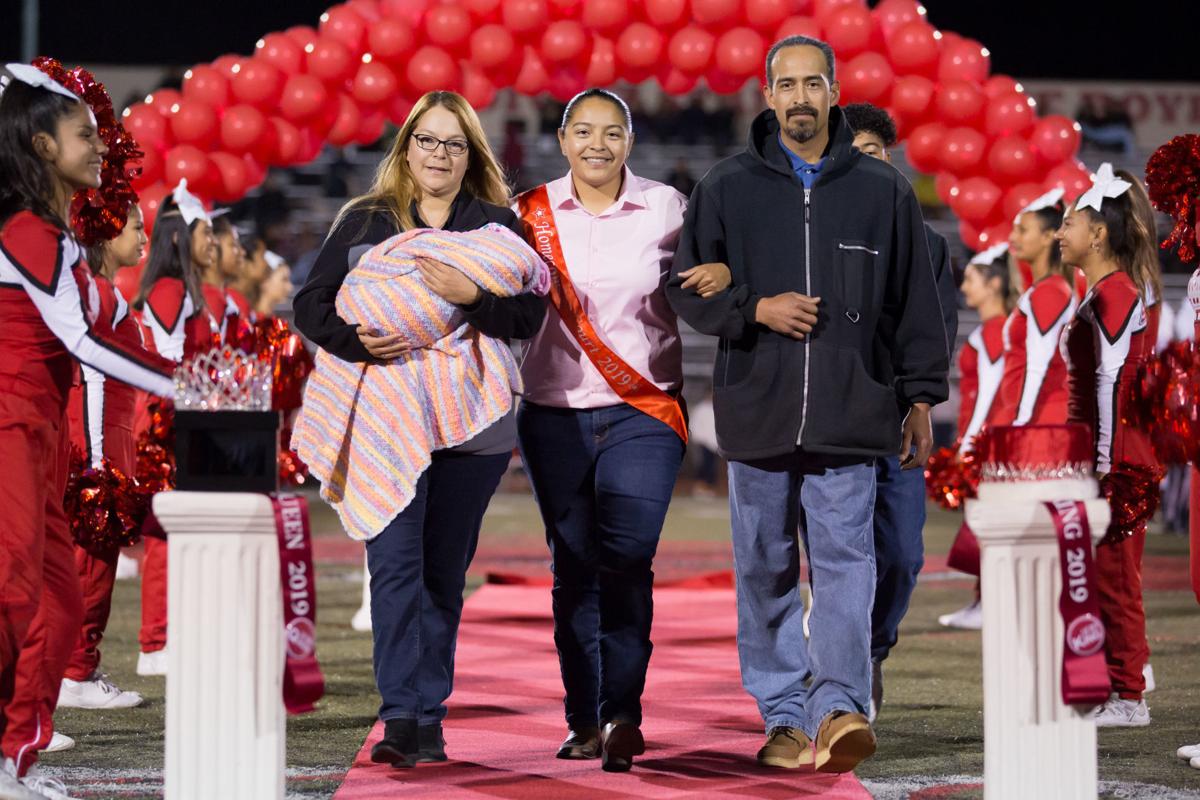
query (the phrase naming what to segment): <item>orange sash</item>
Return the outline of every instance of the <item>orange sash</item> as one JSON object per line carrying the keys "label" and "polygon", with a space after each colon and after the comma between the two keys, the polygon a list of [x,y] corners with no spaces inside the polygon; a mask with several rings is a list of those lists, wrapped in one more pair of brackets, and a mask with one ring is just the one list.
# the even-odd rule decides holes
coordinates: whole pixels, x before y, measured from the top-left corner
{"label": "orange sash", "polygon": [[602,341],[587,316],[570,279],[545,185],[523,193],[517,199],[521,217],[527,226],[526,235],[531,245],[548,265],[551,278],[550,300],[579,346],[616,394],[626,403],[670,426],[686,444],[688,437],[687,424],[679,401],[642,376]]}

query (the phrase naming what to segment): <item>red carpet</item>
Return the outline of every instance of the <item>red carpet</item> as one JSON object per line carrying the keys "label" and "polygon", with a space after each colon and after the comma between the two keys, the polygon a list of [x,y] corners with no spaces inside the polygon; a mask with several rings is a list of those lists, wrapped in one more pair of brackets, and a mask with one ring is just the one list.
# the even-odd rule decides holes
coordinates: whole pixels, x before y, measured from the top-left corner
{"label": "red carpet", "polygon": [[562,798],[598,800],[678,798],[782,798],[815,797],[869,800],[870,796],[853,775],[835,776],[758,768],[753,757],[762,740],[761,723],[752,700],[741,688],[735,641],[735,598],[728,588],[665,588],[656,591],[655,645],[644,703],[647,752],[628,774],[604,774],[598,761],[565,761],[552,757],[565,732],[561,702],[562,690],[552,638],[548,589],[539,585],[484,585],[467,602],[459,639],[456,686],[444,732],[451,761],[403,771],[370,763],[369,750],[382,734],[382,724],[374,727],[334,800],[401,797],[535,800]]}

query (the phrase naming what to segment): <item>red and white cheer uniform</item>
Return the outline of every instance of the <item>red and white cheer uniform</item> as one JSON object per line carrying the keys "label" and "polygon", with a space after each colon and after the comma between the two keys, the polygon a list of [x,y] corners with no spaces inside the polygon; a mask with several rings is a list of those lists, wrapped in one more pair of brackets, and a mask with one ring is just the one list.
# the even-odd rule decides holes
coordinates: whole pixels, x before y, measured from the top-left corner
{"label": "red and white cheer uniform", "polygon": [[990,416],[1003,377],[1005,360],[1003,331],[1007,320],[1002,315],[987,320],[970,334],[959,356],[960,382],[960,401],[958,425],[958,436],[960,443],[960,453],[970,452],[973,448],[973,440]]}
{"label": "red and white cheer uniform", "polygon": [[1074,315],[1077,303],[1073,287],[1060,275],[1050,275],[1040,280],[1023,293],[1004,326],[1005,356],[1004,373],[999,394],[989,423],[999,425],[1052,424],[1065,422],[1067,417],[1066,367],[1058,348],[1061,331]]}

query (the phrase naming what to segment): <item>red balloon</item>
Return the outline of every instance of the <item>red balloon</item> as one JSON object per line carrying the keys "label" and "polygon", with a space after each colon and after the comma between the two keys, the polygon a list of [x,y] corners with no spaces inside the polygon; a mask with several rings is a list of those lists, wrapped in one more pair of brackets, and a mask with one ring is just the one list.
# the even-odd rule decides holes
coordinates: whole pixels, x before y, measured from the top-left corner
{"label": "red balloon", "polygon": [[935,186],[935,192],[944,205],[949,205],[951,198],[957,194],[958,181],[951,173],[945,172],[939,172],[935,177],[934,188]]}
{"label": "red balloon", "polygon": [[965,247],[970,251],[977,252],[986,248],[980,244],[980,232],[978,228],[965,220],[960,220],[958,229],[960,237]]}
{"label": "red balloon", "polygon": [[356,101],[366,106],[373,106],[382,104],[398,91],[399,83],[397,76],[387,65],[380,61],[372,61],[361,64],[355,77],[352,89],[352,93]]}
{"label": "red balloon", "polygon": [[219,125],[218,116],[211,106],[199,101],[183,99],[176,107],[176,111],[169,117],[171,130],[177,142],[205,147],[210,143],[217,133]]}
{"label": "red balloon", "polygon": [[[131,267],[122,267],[118,269],[113,278],[113,285],[127,302],[132,303],[140,290],[140,282],[142,269],[141,265]],[[152,223],[146,219],[146,211],[143,211],[144,226],[148,234],[152,229]]]}
{"label": "red balloon", "polygon": [[739,20],[740,5],[739,0],[691,0],[692,10],[692,18],[696,23],[707,26],[712,26],[730,24],[736,24]]}
{"label": "red balloon", "polygon": [[777,27],[793,12],[794,3],[790,0],[746,0],[744,16],[746,22],[764,33],[773,33]]}
{"label": "red balloon", "polygon": [[542,30],[549,20],[549,11],[545,0],[504,0],[502,7],[502,23],[509,31],[518,36],[532,35]]}
{"label": "red balloon", "polygon": [[887,41],[888,54],[891,62],[899,73],[924,73],[936,64],[938,56],[938,43],[934,35],[934,29],[925,21],[906,23],[891,34]]}
{"label": "red balloon", "polygon": [[895,125],[897,133],[897,141],[903,141],[908,135],[914,124],[909,119],[898,113],[896,109],[890,105],[884,107],[884,111],[891,117]]}
{"label": "red balloon", "polygon": [[686,94],[692,91],[698,82],[695,74],[685,72],[674,66],[670,66],[660,71],[658,78],[659,83],[665,93],[675,96]]}
{"label": "red balloon", "polygon": [[983,84],[987,79],[990,68],[990,57],[986,48],[976,41],[967,38],[947,45],[944,41],[938,69],[938,79],[942,84],[954,81],[964,81]]}
{"label": "red balloon", "polygon": [[895,82],[891,97],[891,104],[894,109],[907,120],[918,121],[923,120],[930,111],[935,92],[936,86],[930,79],[915,75],[910,75],[899,78]]}
{"label": "red balloon", "polygon": [[368,45],[373,56],[391,62],[396,62],[402,59],[411,51],[415,44],[415,39],[412,29],[400,20],[388,18],[372,24],[368,32]]}
{"label": "red balloon", "polygon": [[301,48],[302,52],[317,39],[318,33],[313,27],[300,25],[291,27],[285,30],[284,33],[288,37]]}
{"label": "red balloon", "polygon": [[695,75],[702,73],[709,65],[712,59],[715,43],[715,37],[705,29],[693,25],[689,25],[676,32],[670,42],[668,49],[668,57],[673,66],[686,74]]}
{"label": "red balloon", "polygon": [[454,90],[457,86],[459,78],[458,66],[450,55],[440,48],[429,46],[425,46],[416,51],[408,62],[407,75],[408,82],[416,93],[421,94],[437,90]]}
{"label": "red balloon", "polygon": [[987,221],[997,207],[1002,197],[1002,192],[990,179],[982,177],[972,177],[959,182],[956,193],[952,193],[949,205],[957,216],[974,224],[978,225]]}
{"label": "red balloon", "polygon": [[472,23],[469,11],[459,5],[444,2],[431,8],[426,12],[424,20],[424,29],[430,43],[440,46],[450,51],[456,51],[466,47],[472,28]]}
{"label": "red balloon", "polygon": [[182,95],[185,100],[202,103],[219,110],[224,108],[228,103],[229,95],[227,78],[216,68],[206,65],[198,65],[186,71],[182,86]]}
{"label": "red balloon", "polygon": [[307,164],[314,160],[320,153],[323,147],[325,139],[324,133],[319,133],[309,126],[299,126],[302,144],[296,163],[301,164]]}
{"label": "red balloon", "polygon": [[496,88],[484,73],[477,67],[466,62],[462,66],[462,94],[472,108],[478,110],[488,107],[495,100]]}
{"label": "red balloon", "polygon": [[382,111],[372,111],[363,116],[359,129],[356,133],[354,140],[357,144],[364,145],[372,144],[382,137],[387,119]]}
{"label": "red balloon", "polygon": [[1002,207],[1005,219],[1014,219],[1031,203],[1045,192],[1041,184],[1034,182],[1026,182],[1010,187],[1006,192]]}
{"label": "red balloon", "polygon": [[587,84],[582,73],[574,67],[564,67],[555,71],[549,78],[548,87],[551,95],[557,100],[563,103],[569,102],[575,96],[587,88]]}
{"label": "red balloon", "polygon": [[277,67],[260,60],[252,58],[243,63],[231,83],[233,95],[238,101],[266,108],[274,107],[278,103],[284,80],[284,75]]}
{"label": "red balloon", "polygon": [[331,38],[339,42],[347,48],[355,58],[365,51],[367,25],[366,21],[354,10],[343,4],[334,6],[321,16],[319,29],[321,36]]}
{"label": "red balloon", "polygon": [[977,84],[959,81],[944,84],[938,89],[935,103],[939,118],[949,124],[971,124],[978,119],[984,108],[985,96]]}
{"label": "red balloon", "polygon": [[705,81],[712,92],[723,95],[733,94],[741,90],[747,81],[747,77],[743,76],[739,77],[730,75],[715,67],[706,72]]}
{"label": "red balloon", "polygon": [[167,152],[164,165],[164,173],[167,185],[174,186],[178,184],[180,180],[187,179],[190,188],[202,194],[208,187],[206,181],[210,164],[207,156],[197,147],[190,145],[177,145]]}
{"label": "red balloon", "polygon": [[247,183],[247,191],[260,185],[265,179],[267,172],[265,167],[256,159],[248,153],[241,158],[246,165]]}
{"label": "red balloon", "polygon": [[291,123],[277,117],[271,117],[270,121],[275,131],[275,144],[274,163],[284,166],[296,163],[303,147],[303,141],[299,129]]}
{"label": "red balloon", "polygon": [[344,95],[338,98],[339,108],[338,115],[334,125],[327,135],[327,141],[336,146],[343,146],[348,144],[352,141],[359,130],[362,120],[362,114],[357,104],[350,98]]}
{"label": "red balloon", "polygon": [[849,59],[868,49],[872,39],[873,19],[870,12],[864,5],[851,4],[838,6],[824,24],[825,41],[833,47],[839,58]]}
{"label": "red balloon", "polygon": [[523,95],[534,96],[547,90],[549,79],[549,75],[540,57],[534,48],[526,45],[521,67],[513,86],[516,91]]}
{"label": "red balloon", "polygon": [[1034,125],[1036,116],[1032,99],[1023,94],[1015,92],[990,99],[987,103],[985,122],[985,130],[989,136],[997,137],[1013,134],[1024,134]]}
{"label": "red balloon", "polygon": [[227,109],[221,121],[221,142],[227,151],[239,155],[250,151],[267,133],[267,119],[259,109],[249,105],[236,105]]}
{"label": "red balloon", "polygon": [[583,56],[589,43],[587,32],[581,24],[574,20],[559,20],[550,24],[542,35],[540,53],[546,62],[555,64],[575,61]]}
{"label": "red balloon", "polygon": [[142,157],[134,165],[140,168],[140,173],[130,179],[134,189],[139,191],[161,180],[163,173],[163,161],[160,152],[153,148],[144,148]]}
{"label": "red balloon", "polygon": [[581,20],[586,28],[603,33],[617,33],[629,22],[630,14],[627,0],[583,0]]}
{"label": "red balloon", "polygon": [[1021,86],[1016,80],[1009,76],[1005,75],[996,75],[989,78],[984,84],[984,91],[988,98],[991,99],[1013,93],[1018,93],[1022,92]]}
{"label": "red balloon", "polygon": [[431,0],[380,0],[379,5],[381,15],[386,18],[392,18],[401,20],[414,29],[420,26],[424,13],[431,4]]}
{"label": "red balloon", "polygon": [[914,0],[883,0],[872,12],[877,21],[884,36],[888,39],[896,31],[908,24],[923,21],[924,17],[920,10],[920,5]]}
{"label": "red balloon", "polygon": [[907,141],[906,152],[906,157],[908,161],[914,168],[923,173],[930,174],[934,173],[939,169],[942,143],[947,133],[945,126],[937,122],[932,122],[921,125],[912,131]]}
{"label": "red balloon", "polygon": [[715,46],[715,61],[717,68],[736,78],[744,78],[755,74],[762,68],[766,47],[761,36],[751,28],[739,27],[728,31],[720,36]]}
{"label": "red balloon", "polygon": [[146,98],[146,103],[164,117],[169,116],[173,111],[173,107],[177,105],[182,98],[180,92],[167,88],[156,90]]}
{"label": "red balloon", "polygon": [[347,0],[346,5],[354,11],[367,22],[373,24],[379,21],[383,18],[383,13],[379,3],[375,0]]}
{"label": "red balloon", "polygon": [[1085,191],[1091,187],[1092,181],[1090,173],[1082,163],[1072,158],[1051,170],[1046,176],[1044,185],[1047,190],[1054,188],[1062,188],[1064,192],[1064,199],[1068,202],[1072,202]]}
{"label": "red balloon", "polygon": [[321,36],[306,49],[307,56],[306,61],[307,72],[330,84],[340,84],[353,77],[357,69],[358,61],[340,41],[326,36]]}
{"label": "red balloon", "polygon": [[233,202],[242,198],[247,190],[248,179],[246,163],[242,158],[222,151],[213,152],[209,157],[219,176],[219,182],[214,188],[214,199],[224,202]]}
{"label": "red balloon", "polygon": [[672,27],[684,21],[687,8],[687,0],[645,0],[645,12],[647,19],[650,23],[663,28]]}
{"label": "red balloon", "polygon": [[1074,157],[1079,148],[1081,137],[1081,130],[1079,124],[1061,115],[1051,115],[1037,120],[1030,135],[1030,140],[1041,163],[1045,166],[1057,164]]}
{"label": "red balloon", "polygon": [[240,65],[248,59],[241,56],[230,54],[226,54],[215,59],[212,63],[213,68],[217,70],[219,74],[229,80],[240,70]]}
{"label": "red balloon", "polygon": [[1008,241],[1012,226],[1009,222],[1001,222],[989,226],[979,234],[978,240],[980,249],[985,249],[1000,243]]}
{"label": "red balloon", "polygon": [[880,98],[884,98],[892,87],[894,76],[890,63],[880,53],[866,52],[854,57],[841,74],[842,102],[869,102],[881,104]]}
{"label": "red balloon", "polygon": [[280,100],[279,109],[284,118],[297,123],[305,121],[316,115],[329,104],[329,93],[324,83],[314,76],[300,73],[291,75],[286,81]]}
{"label": "red balloon", "polygon": [[616,81],[617,72],[616,65],[615,45],[612,40],[601,36],[594,36],[593,46],[587,69],[585,73],[585,80],[589,85],[602,87],[610,85]]}
{"label": "red balloon", "polygon": [[813,4],[813,16],[825,27],[840,10],[846,6],[859,4],[862,0],[816,0]]}
{"label": "red balloon", "polygon": [[144,224],[147,235],[151,234],[160,206],[166,195],[172,191],[173,187],[169,187],[164,183],[159,182],[139,193],[139,206],[142,210]]}
{"label": "red balloon", "polygon": [[168,121],[152,107],[144,103],[136,103],[125,110],[122,114],[121,120],[126,129],[134,138],[143,150],[164,148],[168,142]]}
{"label": "red balloon", "polygon": [[501,0],[464,0],[466,6],[473,16],[478,19],[490,21],[498,15]]}
{"label": "red balloon", "polygon": [[395,124],[402,127],[407,120],[416,103],[401,95],[397,95],[388,105],[387,117]]}
{"label": "red balloon", "polygon": [[512,35],[507,29],[500,25],[490,24],[485,25],[474,31],[470,40],[470,48],[471,60],[478,66],[484,69],[488,69],[506,64],[512,57],[516,49],[516,45]]}
{"label": "red balloon", "polygon": [[774,34],[773,41],[778,41],[793,36],[804,36],[818,39],[823,35],[820,25],[814,18],[806,16],[791,16],[782,22]]}
{"label": "red balloon", "polygon": [[988,142],[982,133],[965,126],[950,129],[942,140],[941,164],[943,168],[960,177],[970,175],[983,164]]}
{"label": "red balloon", "polygon": [[260,39],[256,46],[255,58],[274,66],[286,75],[295,74],[301,70],[304,60],[303,48],[290,37],[284,33],[271,33]]}

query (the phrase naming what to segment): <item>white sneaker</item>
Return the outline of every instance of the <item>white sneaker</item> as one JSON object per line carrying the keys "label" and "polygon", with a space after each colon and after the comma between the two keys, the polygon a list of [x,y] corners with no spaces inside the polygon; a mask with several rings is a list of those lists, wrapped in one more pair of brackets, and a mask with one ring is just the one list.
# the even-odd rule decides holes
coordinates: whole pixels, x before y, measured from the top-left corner
{"label": "white sneaker", "polygon": [[71,737],[65,734],[56,731],[52,735],[52,737],[46,748],[41,752],[50,753],[64,751],[76,747],[76,741]]}
{"label": "white sneaker", "polygon": [[1148,726],[1151,720],[1145,700],[1136,701],[1122,699],[1116,694],[1112,694],[1107,702],[1097,709],[1094,719],[1097,727],[1139,727]]}
{"label": "white sneaker", "polygon": [[137,559],[126,555],[123,552],[119,554],[115,574],[115,580],[126,580],[138,578],[139,573],[139,563]]}
{"label": "white sneaker", "polygon": [[138,661],[136,671],[139,676],[165,676],[167,673],[167,650],[165,649],[148,653],[144,652],[139,653]]}
{"label": "white sneaker", "polygon": [[59,707],[90,709],[113,709],[130,708],[140,705],[144,699],[139,693],[131,691],[123,691],[110,682],[104,674],[96,670],[88,680],[78,681],[65,678],[61,682],[58,703]]}
{"label": "white sneaker", "polygon": [[938,621],[942,626],[970,630],[982,630],[983,620],[981,602],[977,600],[971,604],[955,612],[939,616]]}
{"label": "white sneaker", "polygon": [[69,793],[64,783],[41,772],[39,766],[35,764],[28,769],[25,776],[21,779],[21,783],[28,789],[36,793],[37,797],[47,800],[75,800]]}
{"label": "white sneaker", "polygon": [[1143,675],[1145,682],[1145,687],[1142,693],[1148,693],[1154,691],[1156,687],[1156,684],[1152,664],[1146,663],[1143,669]]}
{"label": "white sneaker", "polygon": [[1177,751],[1177,756],[1181,759],[1187,761],[1200,757],[1200,744],[1180,746]]}
{"label": "white sneaker", "polygon": [[1189,763],[1191,767],[1200,770],[1200,756],[1190,759]]}
{"label": "white sneaker", "polygon": [[12,759],[6,758],[0,766],[0,800],[46,800],[44,795],[35,793],[24,786],[17,777],[15,764]]}

